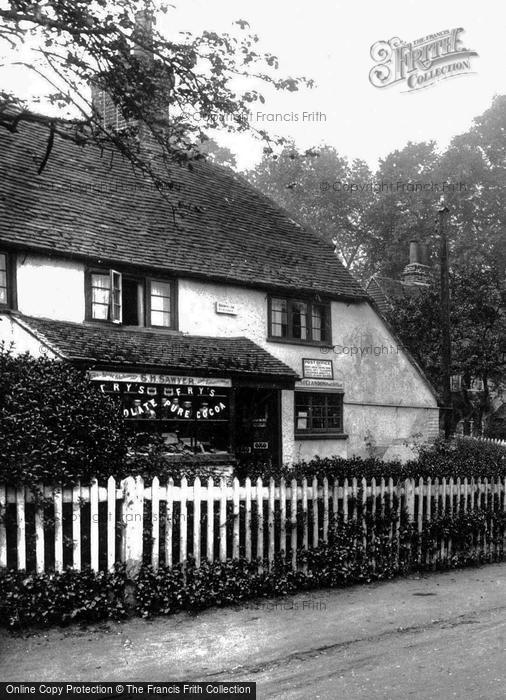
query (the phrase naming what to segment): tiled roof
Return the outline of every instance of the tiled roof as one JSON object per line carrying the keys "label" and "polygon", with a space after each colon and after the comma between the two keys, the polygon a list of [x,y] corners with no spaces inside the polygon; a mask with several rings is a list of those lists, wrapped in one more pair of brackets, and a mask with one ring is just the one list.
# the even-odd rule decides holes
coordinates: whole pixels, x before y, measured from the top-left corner
{"label": "tiled roof", "polygon": [[167,194],[170,202],[154,189],[151,180],[134,171],[132,165],[118,154],[91,146],[79,146],[57,136],[46,167],[41,175],[37,175],[37,167],[46,152],[47,132],[36,125],[22,124],[15,135],[0,129],[0,242],[37,248],[59,254],[154,268],[184,275],[205,277],[268,288],[284,288],[352,299],[364,299],[367,294],[338,260],[331,245],[293,221],[288,214],[231,170],[208,163],[196,163],[193,170],[175,165],[171,169],[171,178],[176,187]]}
{"label": "tiled roof", "polygon": [[14,314],[13,319],[29,329],[40,341],[70,360],[85,360],[102,365],[129,365],[154,367],[173,372],[204,372],[213,376],[244,375],[264,375],[294,379],[298,376],[295,371],[245,337],[223,338],[171,334],[163,331],[135,330],[103,324],[65,322]]}
{"label": "tiled roof", "polygon": [[410,285],[391,278],[374,275],[368,282],[366,286],[366,290],[368,294],[374,301],[381,312],[385,313],[389,307],[387,303],[389,299],[396,299],[417,296],[425,287],[414,285]]}

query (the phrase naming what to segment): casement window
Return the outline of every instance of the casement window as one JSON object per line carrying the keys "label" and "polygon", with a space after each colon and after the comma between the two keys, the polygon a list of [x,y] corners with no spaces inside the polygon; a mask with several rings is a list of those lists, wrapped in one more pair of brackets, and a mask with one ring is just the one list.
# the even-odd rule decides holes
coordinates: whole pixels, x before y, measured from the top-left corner
{"label": "casement window", "polygon": [[111,269],[108,273],[91,273],[90,279],[91,289],[91,318],[95,320],[109,320],[116,323],[122,323],[122,274]]}
{"label": "casement window", "polygon": [[270,297],[269,302],[269,338],[274,339],[294,341],[304,343],[330,343],[330,305],[326,303],[318,303],[295,299],[276,297]]}
{"label": "casement window", "polygon": [[6,253],[0,253],[0,305],[5,306],[9,305],[9,298],[8,273],[8,259]]}
{"label": "casement window", "polygon": [[318,434],[339,434],[343,432],[343,393],[305,392],[295,392],[295,435]]}
{"label": "casement window", "polygon": [[175,320],[175,286],[173,281],[151,279],[134,276],[114,270],[107,271],[93,271],[89,272],[88,291],[88,304],[87,319],[92,320],[97,320],[132,326],[154,326],[172,329],[176,327]]}
{"label": "casement window", "polygon": [[0,252],[0,307],[5,307],[16,308],[16,269],[15,256],[12,254],[4,252]]}
{"label": "casement window", "polygon": [[173,327],[173,313],[172,309],[173,301],[173,284],[170,282],[166,282],[154,280],[148,280],[148,296],[149,320],[151,326],[157,326],[169,328]]}

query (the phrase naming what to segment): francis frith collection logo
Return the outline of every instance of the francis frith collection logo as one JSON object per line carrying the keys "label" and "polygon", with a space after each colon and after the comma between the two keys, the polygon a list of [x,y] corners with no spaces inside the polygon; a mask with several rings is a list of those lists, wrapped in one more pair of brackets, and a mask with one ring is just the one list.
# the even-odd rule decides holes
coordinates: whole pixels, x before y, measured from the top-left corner
{"label": "francis frith collection logo", "polygon": [[407,93],[430,86],[443,79],[471,73],[471,57],[477,57],[477,53],[462,46],[461,34],[463,27],[438,32],[407,43],[398,37],[394,37],[387,41],[378,41],[371,47],[370,54],[376,65],[370,70],[369,79],[372,85],[378,88],[382,88],[397,84],[405,85]]}

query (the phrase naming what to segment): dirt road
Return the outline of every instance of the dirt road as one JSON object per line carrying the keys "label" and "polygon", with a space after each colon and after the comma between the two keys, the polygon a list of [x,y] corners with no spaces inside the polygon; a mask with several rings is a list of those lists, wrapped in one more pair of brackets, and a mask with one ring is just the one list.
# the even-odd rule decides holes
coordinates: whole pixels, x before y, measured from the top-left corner
{"label": "dirt road", "polygon": [[396,698],[492,700],[506,697],[506,564],[491,566],[346,589],[301,594],[284,599],[255,602],[238,608],[208,610],[194,617],[184,614],[150,621],[134,620],[119,624],[107,624],[80,628],[56,629],[27,636],[13,636],[3,631],[0,635],[0,680],[19,681],[88,681],[249,680],[258,682],[258,698],[297,698],[392,699]]}

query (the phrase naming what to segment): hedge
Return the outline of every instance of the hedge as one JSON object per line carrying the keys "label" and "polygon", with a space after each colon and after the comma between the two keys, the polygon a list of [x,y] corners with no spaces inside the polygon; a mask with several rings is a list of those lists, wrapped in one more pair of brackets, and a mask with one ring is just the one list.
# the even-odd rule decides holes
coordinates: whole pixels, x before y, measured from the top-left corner
{"label": "hedge", "polygon": [[[248,561],[244,558],[217,562],[203,561],[199,568],[191,558],[185,566],[161,567],[156,571],[149,565],[144,565],[133,582],[128,581],[123,567],[118,565],[113,573],[67,570],[62,573],[30,574],[14,571],[0,572],[0,623],[12,629],[33,626],[65,625],[74,622],[91,622],[122,619],[131,614],[143,617],[174,614],[180,611],[194,612],[213,606],[225,606],[244,603],[249,600],[277,597],[319,588],[334,588],[388,579],[411,572],[437,568],[452,568],[472,565],[503,558],[502,537],[505,525],[505,514],[478,511],[448,515],[437,514],[425,525],[420,539],[404,513],[399,518],[396,509],[374,516],[374,539],[364,543],[364,532],[360,522],[338,520],[329,530],[329,541],[316,548],[298,551],[298,562],[305,565],[305,570],[295,571],[279,557],[269,569],[265,561],[263,570],[259,570],[257,561]],[[441,536],[452,538],[452,558],[430,566],[425,563],[427,555],[438,551]],[[486,532],[497,532],[498,554],[486,557],[476,545]],[[420,546],[421,558],[414,556]],[[392,530],[398,532],[397,537],[391,537]]]}

